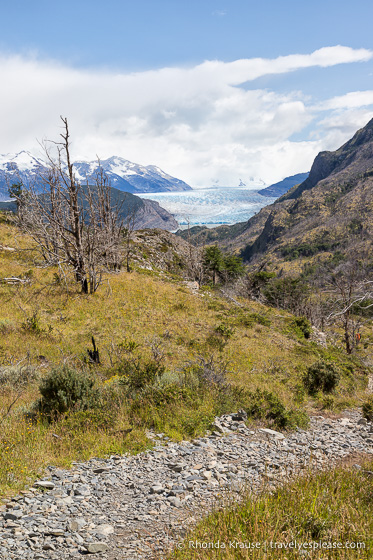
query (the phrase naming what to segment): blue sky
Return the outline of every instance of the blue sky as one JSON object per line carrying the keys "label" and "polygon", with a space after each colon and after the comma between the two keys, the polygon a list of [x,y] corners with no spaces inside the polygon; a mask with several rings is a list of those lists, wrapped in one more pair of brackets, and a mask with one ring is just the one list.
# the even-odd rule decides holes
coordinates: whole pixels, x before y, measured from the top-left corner
{"label": "blue sky", "polygon": [[335,149],[373,116],[373,46],[372,41],[373,2],[363,0],[351,1],[317,0],[312,2],[265,0],[258,2],[239,0],[148,0],[128,1],[66,0],[59,4],[43,0],[1,0],[0,69],[3,85],[0,91],[0,153],[38,149],[37,140],[58,136],[60,113],[69,118],[76,157],[94,159],[97,154],[102,158],[115,154],[143,164],[155,164],[196,186],[210,186],[216,183],[235,186],[240,179],[260,178],[269,183],[290,174],[307,170],[320,149]]}

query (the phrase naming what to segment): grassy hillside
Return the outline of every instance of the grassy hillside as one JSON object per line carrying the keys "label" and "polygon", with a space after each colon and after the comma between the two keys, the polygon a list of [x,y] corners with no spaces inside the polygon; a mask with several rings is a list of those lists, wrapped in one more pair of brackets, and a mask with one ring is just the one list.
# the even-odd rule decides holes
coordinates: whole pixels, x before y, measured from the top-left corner
{"label": "grassy hillside", "polygon": [[[306,420],[304,413],[327,407],[337,410],[347,406],[359,406],[364,398],[368,372],[361,364],[359,354],[347,357],[340,346],[325,348],[306,338],[302,329],[292,315],[244,298],[235,303],[223,297],[218,288],[203,287],[197,294],[175,272],[167,274],[155,266],[108,275],[96,294],[82,295],[69,276],[65,276],[56,268],[46,268],[31,249],[30,240],[23,236],[9,220],[4,216],[0,222],[0,402],[1,439],[0,444],[0,495],[21,488],[39,474],[47,464],[66,465],[72,461],[93,456],[139,450],[147,447],[146,429],[153,428],[177,439],[199,435],[207,429],[216,414],[233,411],[242,406],[249,410],[253,403],[259,403],[259,413],[252,413],[251,420],[288,428]],[[34,403],[40,398],[39,382],[62,364],[74,371],[83,371],[94,383],[97,400],[83,410],[76,407],[48,419]],[[311,397],[307,393],[302,379],[308,367],[320,360],[334,363],[342,377],[333,395],[320,392]],[[92,335],[99,349],[100,364],[90,363],[88,349],[92,350]],[[19,278],[13,284],[3,279],[11,277]],[[148,252],[147,260],[158,257]]]}

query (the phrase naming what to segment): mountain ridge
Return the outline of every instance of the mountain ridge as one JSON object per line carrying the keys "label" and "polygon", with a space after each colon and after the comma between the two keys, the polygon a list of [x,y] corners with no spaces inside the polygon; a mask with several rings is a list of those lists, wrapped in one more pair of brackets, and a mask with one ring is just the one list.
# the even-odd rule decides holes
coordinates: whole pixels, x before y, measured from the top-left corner
{"label": "mountain ridge", "polygon": [[[193,189],[187,183],[166,173],[155,165],[143,166],[129,161],[116,155],[104,160],[87,162],[83,161],[78,161],[73,164],[76,177],[80,182],[91,182],[94,178],[100,165],[108,177],[111,186],[124,192],[139,193],[185,191]],[[41,175],[47,171],[49,165],[40,158],[35,157],[30,152],[22,151],[16,154],[6,154],[0,155],[0,200],[8,200],[8,186],[13,182],[22,182],[26,187],[33,184],[37,189],[42,187]]]}
{"label": "mountain ridge", "polygon": [[[134,229],[138,230],[141,229],[157,228],[162,230],[173,231],[178,228],[178,224],[173,215],[160,206],[158,202],[137,196],[131,193],[121,191],[110,186],[112,206],[119,206],[119,218],[125,223],[134,216]],[[0,211],[3,210],[17,213],[17,206],[16,201],[0,201]],[[43,197],[46,195],[38,195]]]}
{"label": "mountain ridge", "polygon": [[258,194],[268,197],[277,197],[281,196],[287,192],[291,188],[305,181],[309,177],[309,172],[304,173],[300,173],[290,176],[286,177],[282,180],[267,187],[258,191]]}

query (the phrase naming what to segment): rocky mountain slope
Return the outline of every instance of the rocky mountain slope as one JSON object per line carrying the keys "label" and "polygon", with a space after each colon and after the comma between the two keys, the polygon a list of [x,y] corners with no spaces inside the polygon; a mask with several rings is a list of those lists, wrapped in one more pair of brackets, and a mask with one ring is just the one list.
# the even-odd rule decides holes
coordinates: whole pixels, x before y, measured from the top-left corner
{"label": "rocky mountain slope", "polygon": [[[109,179],[111,186],[125,192],[137,193],[191,190],[191,187],[184,182],[167,174],[156,166],[142,166],[128,161],[119,157],[112,157],[99,162]],[[42,159],[34,157],[30,152],[23,151],[17,154],[10,154],[0,155],[0,200],[8,200],[8,185],[21,180],[26,187],[31,184],[37,187],[42,183],[41,176],[46,170],[46,164]],[[74,164],[76,176],[82,183],[93,182],[99,166],[97,161],[89,162],[79,161]]]}
{"label": "rocky mountain slope", "polygon": [[294,259],[300,257],[308,258],[323,255],[327,258],[338,252],[342,256],[370,249],[373,231],[373,118],[365,127],[357,132],[354,137],[335,152],[321,152],[314,161],[309,176],[303,183],[294,187],[274,203],[265,207],[247,222],[207,231],[189,231],[190,240],[195,243],[205,242],[218,244],[231,250],[241,251],[247,261],[261,259],[264,255],[273,262]]}
{"label": "rocky mountain slope", "polygon": [[142,202],[136,214],[136,222],[135,227],[136,229],[155,228],[171,231],[177,230],[178,224],[173,215],[160,206],[158,202],[146,199],[142,199],[135,197]]}
{"label": "rocky mountain slope", "polygon": [[310,173],[299,173],[295,175],[284,178],[283,180],[278,182],[258,191],[262,196],[271,197],[278,197],[283,195],[293,187],[305,181],[308,177]]}
{"label": "rocky mountain slope", "polygon": [[[135,229],[156,228],[163,230],[173,231],[177,229],[178,223],[170,213],[160,206],[158,202],[141,198],[131,193],[123,192],[115,188],[111,188],[111,196],[112,204],[120,206],[120,217],[125,223],[135,212],[135,220],[134,225]],[[5,202],[0,202],[0,210],[16,212],[17,208],[15,202],[9,201]]]}
{"label": "rocky mountain slope", "polygon": [[367,248],[371,243],[373,227],[373,119],[365,127],[357,132],[354,137],[335,152],[321,152],[316,158],[312,166],[309,177],[301,184],[292,188],[275,204],[267,208],[266,216],[262,216],[262,229],[255,241],[245,246],[243,254],[248,260],[269,252],[276,258],[295,258],[299,256],[309,257],[322,253],[330,254],[337,251],[346,255]]}

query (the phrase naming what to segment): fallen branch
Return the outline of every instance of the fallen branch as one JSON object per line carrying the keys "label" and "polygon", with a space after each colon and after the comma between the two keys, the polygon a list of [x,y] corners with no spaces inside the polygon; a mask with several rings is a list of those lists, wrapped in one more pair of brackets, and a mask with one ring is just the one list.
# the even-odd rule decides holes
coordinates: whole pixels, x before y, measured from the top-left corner
{"label": "fallen branch", "polygon": [[24,284],[28,283],[31,281],[27,278],[28,279],[24,279],[16,277],[10,277],[8,278],[0,278],[0,283],[3,284],[9,284],[13,285]]}
{"label": "fallen branch", "polygon": [[15,398],[10,404],[5,414],[0,419],[0,425],[3,423],[10,414],[11,411],[13,407],[16,403],[21,397],[23,395],[24,391],[20,391]]}

